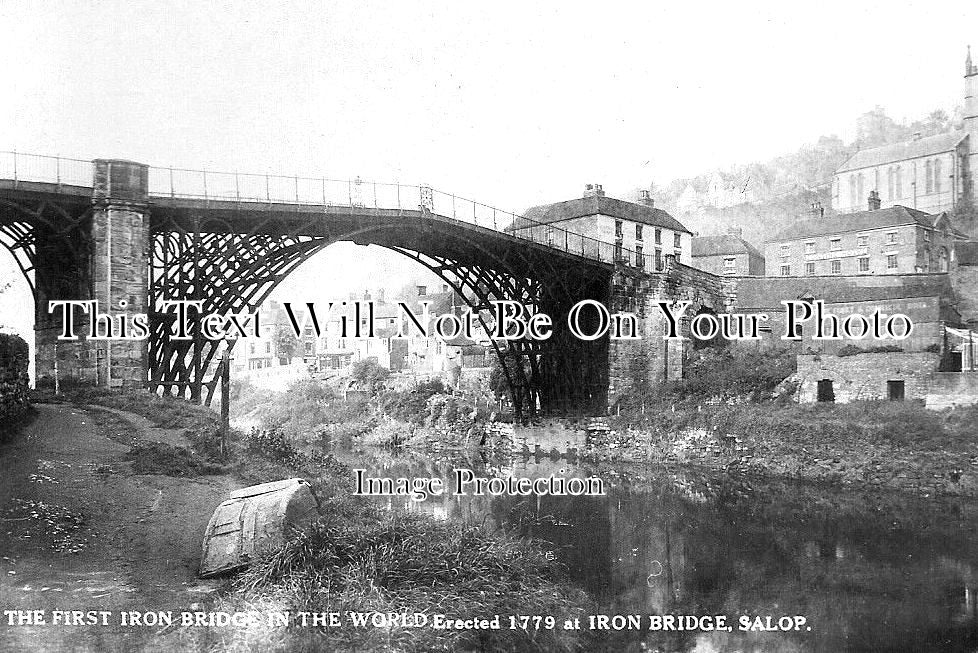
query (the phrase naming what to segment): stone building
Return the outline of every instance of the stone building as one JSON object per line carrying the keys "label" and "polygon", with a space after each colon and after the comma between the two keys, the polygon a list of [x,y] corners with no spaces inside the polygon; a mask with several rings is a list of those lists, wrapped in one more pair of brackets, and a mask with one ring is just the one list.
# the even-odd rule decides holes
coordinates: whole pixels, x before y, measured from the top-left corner
{"label": "stone building", "polygon": [[859,209],[870,192],[876,191],[883,208],[900,205],[931,213],[956,212],[963,208],[973,208],[978,202],[978,188],[973,178],[978,171],[978,68],[973,64],[969,47],[965,65],[965,97],[963,130],[925,137],[916,134],[912,140],[863,150],[856,153],[837,170],[833,179],[832,204],[837,212],[852,212]]}
{"label": "stone building", "polygon": [[775,235],[765,246],[766,276],[873,275],[925,272],[946,272],[950,270],[955,241],[964,237],[953,229],[947,213],[934,215],[900,205],[882,208],[874,190],[869,199],[869,210],[843,215],[826,216],[816,204],[812,218],[794,223]]}
{"label": "stone building", "polygon": [[[751,314],[762,313],[768,315],[768,324],[772,329],[771,334],[759,342],[761,346],[779,347],[790,346],[800,353],[807,351],[833,354],[846,345],[855,345],[866,348],[895,345],[909,352],[922,352],[941,343],[943,325],[959,325],[963,323],[957,308],[957,300],[948,274],[931,273],[927,274],[893,275],[875,277],[862,275],[833,277],[829,276],[783,278],[773,277],[746,277],[732,280],[731,310]],[[785,301],[811,302],[822,300],[826,321],[832,314],[841,320],[853,314],[871,316],[878,310],[884,317],[898,313],[908,316],[914,325],[910,337],[902,340],[866,338],[838,340],[811,340],[815,327],[814,318],[804,323],[800,341],[785,341],[780,338],[786,331],[786,314]]]}
{"label": "stone building", "polygon": [[978,241],[960,241],[955,243],[951,281],[955,293],[958,299],[958,310],[962,315],[964,323],[968,325],[971,330],[978,330]]}
{"label": "stone building", "polygon": [[[526,235],[536,240],[574,251],[582,250],[586,254],[608,260],[614,259],[652,271],[664,270],[666,258],[673,257],[679,262],[687,264],[691,262],[691,231],[664,210],[656,207],[648,191],[643,191],[638,203],[607,197],[600,184],[587,184],[583,197],[529,208],[507,231]],[[613,248],[613,252],[602,249]]]}
{"label": "stone building", "polygon": [[735,229],[726,234],[711,236],[697,236],[692,238],[692,266],[717,275],[732,276],[765,275],[765,259],[762,253],[747,241],[743,239],[741,229]]}

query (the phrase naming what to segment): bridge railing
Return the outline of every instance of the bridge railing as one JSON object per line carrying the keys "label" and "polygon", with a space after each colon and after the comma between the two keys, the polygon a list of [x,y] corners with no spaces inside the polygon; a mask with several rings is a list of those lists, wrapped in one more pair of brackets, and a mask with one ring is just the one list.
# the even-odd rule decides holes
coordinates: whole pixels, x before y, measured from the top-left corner
{"label": "bridge railing", "polygon": [[[154,167],[148,167],[149,196],[249,203],[277,203],[345,207],[384,210],[424,210],[459,222],[508,233],[516,237],[559,250],[608,263],[624,263],[650,271],[662,268],[664,256],[627,249],[616,243],[604,241],[550,224],[535,221],[515,213],[425,186],[368,181],[357,178],[340,180],[336,179]],[[0,179],[91,187],[93,182],[93,163],[87,160],[0,151]]]}
{"label": "bridge railing", "polygon": [[20,182],[35,182],[87,187],[91,187],[93,179],[93,166],[91,161],[61,157],[29,154],[0,151],[0,178]]}

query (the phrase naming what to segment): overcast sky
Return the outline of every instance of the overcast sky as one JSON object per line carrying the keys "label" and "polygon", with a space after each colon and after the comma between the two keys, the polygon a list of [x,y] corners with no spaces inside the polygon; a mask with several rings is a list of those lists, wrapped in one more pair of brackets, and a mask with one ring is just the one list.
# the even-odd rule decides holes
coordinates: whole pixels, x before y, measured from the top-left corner
{"label": "overcast sky", "polygon": [[2,96],[0,103],[0,149],[93,158],[128,158],[154,165],[421,182],[509,210],[578,196],[585,182],[602,182],[610,195],[624,195],[633,188],[792,151],[825,133],[851,137],[854,117],[880,104],[896,119],[922,116],[935,108],[951,109],[962,100],[965,45],[978,42],[978,2],[663,2],[425,2],[153,2],[103,0],[69,2],[0,0]]}

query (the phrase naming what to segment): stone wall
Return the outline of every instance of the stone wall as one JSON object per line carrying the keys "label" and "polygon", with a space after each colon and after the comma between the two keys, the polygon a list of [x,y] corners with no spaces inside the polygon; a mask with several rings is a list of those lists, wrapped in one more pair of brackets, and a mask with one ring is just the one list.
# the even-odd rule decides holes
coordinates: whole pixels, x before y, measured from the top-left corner
{"label": "stone wall", "polygon": [[[657,273],[647,273],[629,266],[617,266],[612,279],[611,312],[629,312],[637,315],[639,320],[638,339],[611,340],[609,348],[609,405],[633,388],[647,387],[682,378],[684,363],[693,345],[689,337],[689,321],[701,310],[723,313],[731,310],[733,281],[681,264],[670,258],[664,271]],[[681,322],[681,330],[686,339],[681,341],[663,339],[668,322],[654,302],[662,300],[671,302],[686,301],[692,302]]]}
{"label": "stone wall", "polygon": [[978,403],[978,372],[967,372],[938,372],[934,374],[926,399],[926,407],[937,410],[959,406],[973,405]]}
{"label": "stone wall", "polygon": [[888,399],[888,381],[903,381],[905,400],[922,400],[927,397],[940,360],[940,354],[894,352],[888,353],[859,354],[843,357],[829,355],[798,355],[798,371],[790,378],[798,383],[795,399],[802,403],[812,403],[818,401],[818,383],[823,380],[831,381],[835,402],[842,403],[859,400],[871,400]]}
{"label": "stone wall", "polygon": [[955,295],[958,300],[957,309],[963,320],[974,328],[978,323],[978,265],[956,265],[950,277]]}
{"label": "stone wall", "polygon": [[29,409],[29,378],[28,374],[29,356],[28,344],[18,336],[9,334],[0,334],[0,440],[3,439],[5,428],[15,423],[24,417]]}

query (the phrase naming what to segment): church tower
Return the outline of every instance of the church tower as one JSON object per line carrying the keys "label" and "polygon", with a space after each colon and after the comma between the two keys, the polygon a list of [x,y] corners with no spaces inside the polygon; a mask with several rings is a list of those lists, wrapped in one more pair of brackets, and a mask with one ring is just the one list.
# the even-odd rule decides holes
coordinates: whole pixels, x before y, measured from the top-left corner
{"label": "church tower", "polygon": [[978,184],[975,179],[978,174],[978,66],[973,65],[970,47],[969,45],[965,65],[965,93],[964,116],[964,129],[969,139],[967,160],[964,164],[967,175],[965,179],[966,185],[964,190],[973,209],[978,206]]}

